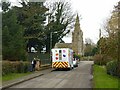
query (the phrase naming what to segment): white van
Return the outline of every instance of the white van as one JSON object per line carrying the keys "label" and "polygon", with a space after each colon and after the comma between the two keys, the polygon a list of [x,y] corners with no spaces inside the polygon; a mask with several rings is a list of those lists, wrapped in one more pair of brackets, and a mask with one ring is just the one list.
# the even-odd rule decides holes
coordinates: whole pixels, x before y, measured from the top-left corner
{"label": "white van", "polygon": [[73,67],[73,50],[68,48],[56,48],[52,49],[52,68],[58,69],[59,68],[67,68],[72,69]]}

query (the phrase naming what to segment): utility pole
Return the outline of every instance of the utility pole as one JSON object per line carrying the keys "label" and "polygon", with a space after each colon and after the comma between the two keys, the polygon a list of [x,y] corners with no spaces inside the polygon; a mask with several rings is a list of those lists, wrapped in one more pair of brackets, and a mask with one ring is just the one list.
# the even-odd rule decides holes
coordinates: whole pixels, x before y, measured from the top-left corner
{"label": "utility pole", "polygon": [[51,48],[52,50],[52,32],[50,32],[50,59],[51,63],[52,63],[51,59],[52,60],[51,56],[52,58]]}
{"label": "utility pole", "polygon": [[52,38],[54,34],[60,32],[60,31],[56,32],[50,32],[50,59],[52,64],[52,53],[51,50],[53,45],[52,41],[53,43],[53,38]]}
{"label": "utility pole", "polygon": [[[50,36],[50,47],[49,45],[50,49],[50,62],[52,65],[52,55],[51,51],[52,47],[52,31],[50,31],[50,27],[49,26]],[[48,19],[48,25],[50,22],[51,18],[51,14],[49,12]]]}

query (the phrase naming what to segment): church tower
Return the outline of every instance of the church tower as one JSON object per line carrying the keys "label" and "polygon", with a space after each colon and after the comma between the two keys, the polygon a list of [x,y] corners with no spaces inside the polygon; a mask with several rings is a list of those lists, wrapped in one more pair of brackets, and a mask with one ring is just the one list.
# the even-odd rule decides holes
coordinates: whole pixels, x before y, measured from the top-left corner
{"label": "church tower", "polygon": [[79,18],[79,17],[77,14],[75,25],[74,32],[72,34],[72,48],[75,53],[75,54],[79,55],[83,55],[83,33],[80,27]]}

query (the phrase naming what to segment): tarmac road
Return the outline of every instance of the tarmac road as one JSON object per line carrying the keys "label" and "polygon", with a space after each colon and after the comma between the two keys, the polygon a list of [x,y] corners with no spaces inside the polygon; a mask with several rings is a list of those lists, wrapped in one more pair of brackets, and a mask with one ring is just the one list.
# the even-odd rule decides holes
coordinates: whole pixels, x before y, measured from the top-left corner
{"label": "tarmac road", "polygon": [[26,81],[17,85],[10,87],[11,88],[92,88],[92,84],[91,81],[92,77],[91,72],[91,67],[93,63],[93,61],[80,61],[80,62],[78,66],[79,67],[77,67],[72,70],[64,71],[66,70],[58,70],[60,71],[55,70],[51,71],[51,72],[36,78],[32,79],[28,81]]}

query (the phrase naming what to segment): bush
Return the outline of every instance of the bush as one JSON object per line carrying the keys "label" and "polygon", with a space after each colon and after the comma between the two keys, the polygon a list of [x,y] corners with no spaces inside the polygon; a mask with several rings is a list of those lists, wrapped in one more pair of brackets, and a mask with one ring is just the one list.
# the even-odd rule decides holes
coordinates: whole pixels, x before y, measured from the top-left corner
{"label": "bush", "polygon": [[24,73],[28,72],[30,67],[30,63],[28,62],[12,61],[3,61],[2,64],[2,75],[6,75],[12,73]]}
{"label": "bush", "polygon": [[105,65],[106,63],[107,62],[103,60],[103,56],[99,54],[97,55],[95,55],[94,58],[94,63],[98,65]]}
{"label": "bush", "polygon": [[98,54],[93,57],[94,61],[95,64],[100,65],[106,65],[107,63],[107,62],[111,61],[111,58],[105,55],[102,55]]}
{"label": "bush", "polygon": [[120,61],[118,64],[117,70],[117,74],[120,79]]}
{"label": "bush", "polygon": [[12,66],[9,61],[4,61],[6,62],[2,62],[2,75],[5,75],[10,73],[14,70],[12,70]]}
{"label": "bush", "polygon": [[108,62],[106,66],[107,72],[107,74],[114,75],[112,76],[117,76],[118,75],[117,71],[118,67],[118,62],[114,60],[115,61],[112,61]]}
{"label": "bush", "polygon": [[76,54],[75,53],[73,57],[75,57],[75,58],[80,60],[81,58],[81,56]]}

